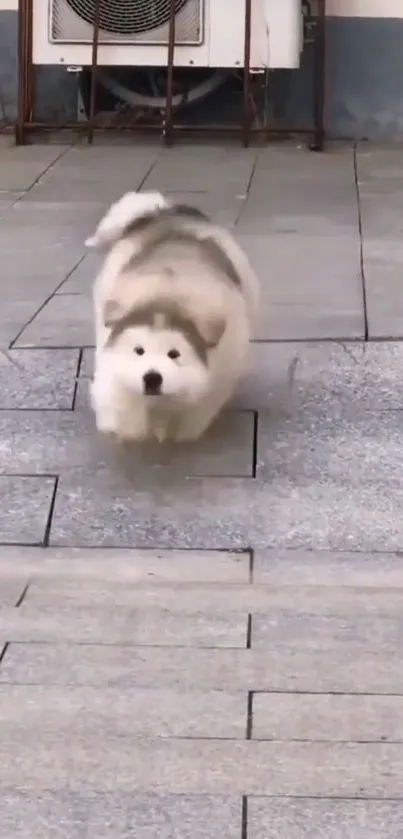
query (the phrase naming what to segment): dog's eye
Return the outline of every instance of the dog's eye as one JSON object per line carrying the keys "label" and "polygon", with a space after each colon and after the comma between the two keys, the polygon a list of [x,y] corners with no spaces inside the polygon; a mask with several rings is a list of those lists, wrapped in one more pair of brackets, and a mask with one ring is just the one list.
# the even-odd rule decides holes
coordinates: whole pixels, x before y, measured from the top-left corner
{"label": "dog's eye", "polygon": [[137,346],[134,348],[134,352],[138,355],[143,355],[145,351],[143,347],[139,346]]}
{"label": "dog's eye", "polygon": [[170,359],[174,360],[178,358],[179,358],[180,354],[178,350],[174,349],[171,349],[167,354]]}

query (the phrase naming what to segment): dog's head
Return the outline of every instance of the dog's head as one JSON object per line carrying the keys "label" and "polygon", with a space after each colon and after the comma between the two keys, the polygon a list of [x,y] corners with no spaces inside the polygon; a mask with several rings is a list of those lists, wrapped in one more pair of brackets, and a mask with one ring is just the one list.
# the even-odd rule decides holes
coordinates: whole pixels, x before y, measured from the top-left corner
{"label": "dog's head", "polygon": [[[173,312],[164,312],[156,313],[144,310],[128,317],[126,321],[117,321],[112,329],[106,349],[114,369],[114,374],[132,393],[145,396],[156,402],[163,398],[182,404],[189,405],[199,400],[209,387],[210,376],[209,361],[209,351],[210,347],[193,322],[185,317]],[[216,322],[214,337],[211,324],[210,337],[216,339],[223,326]]]}

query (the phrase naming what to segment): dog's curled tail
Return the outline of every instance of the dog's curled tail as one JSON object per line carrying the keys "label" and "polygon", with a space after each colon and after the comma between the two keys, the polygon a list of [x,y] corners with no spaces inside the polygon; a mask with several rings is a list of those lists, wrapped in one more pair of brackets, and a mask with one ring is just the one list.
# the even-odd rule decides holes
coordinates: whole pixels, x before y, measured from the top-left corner
{"label": "dog's curled tail", "polygon": [[167,199],[159,192],[133,192],[127,193],[111,206],[100,222],[93,235],[86,239],[85,245],[89,248],[102,250],[109,247],[119,240],[127,228],[147,217],[156,215],[170,205]]}

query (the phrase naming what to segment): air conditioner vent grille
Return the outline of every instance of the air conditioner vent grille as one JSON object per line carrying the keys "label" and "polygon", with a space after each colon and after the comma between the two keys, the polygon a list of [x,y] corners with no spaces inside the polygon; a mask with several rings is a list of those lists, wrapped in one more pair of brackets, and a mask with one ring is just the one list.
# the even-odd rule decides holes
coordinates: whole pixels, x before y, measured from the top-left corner
{"label": "air conditioner vent grille", "polygon": [[[170,0],[100,0],[99,24],[101,29],[119,35],[130,36],[143,33],[157,28],[169,22],[170,8]],[[78,16],[92,26],[95,18],[96,0],[66,0],[67,4]],[[175,0],[175,12],[179,12],[189,0]]]}
{"label": "air conditioner vent grille", "polygon": [[[99,43],[168,44],[168,38],[170,11],[170,0],[100,0],[99,17]],[[50,41],[55,42],[73,43],[84,42],[91,43],[96,9],[96,0],[50,0],[51,15],[50,20]],[[198,44],[202,42],[202,21],[201,0],[174,0],[175,10],[175,35],[177,44]]]}

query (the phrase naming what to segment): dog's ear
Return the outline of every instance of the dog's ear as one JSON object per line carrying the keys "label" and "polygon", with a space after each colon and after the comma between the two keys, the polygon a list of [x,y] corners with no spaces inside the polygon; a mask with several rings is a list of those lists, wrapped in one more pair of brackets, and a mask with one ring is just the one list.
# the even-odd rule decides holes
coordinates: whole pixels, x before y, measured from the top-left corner
{"label": "dog's ear", "polygon": [[201,338],[208,348],[215,348],[221,339],[226,327],[226,320],[223,314],[211,312],[211,313],[200,314],[196,317],[193,317],[194,326]]}
{"label": "dog's ear", "polygon": [[227,325],[227,309],[225,293],[215,297],[209,295],[208,291],[200,289],[189,298],[186,287],[174,306],[178,314],[186,321],[190,321],[204,345],[208,348],[214,348],[220,341]]}
{"label": "dog's ear", "polygon": [[136,220],[148,215],[156,214],[169,204],[162,194],[155,192],[128,192],[118,201],[112,204],[105,216],[101,220],[93,235],[86,239],[85,245],[89,248],[101,250],[110,246],[119,240],[127,227]]}

